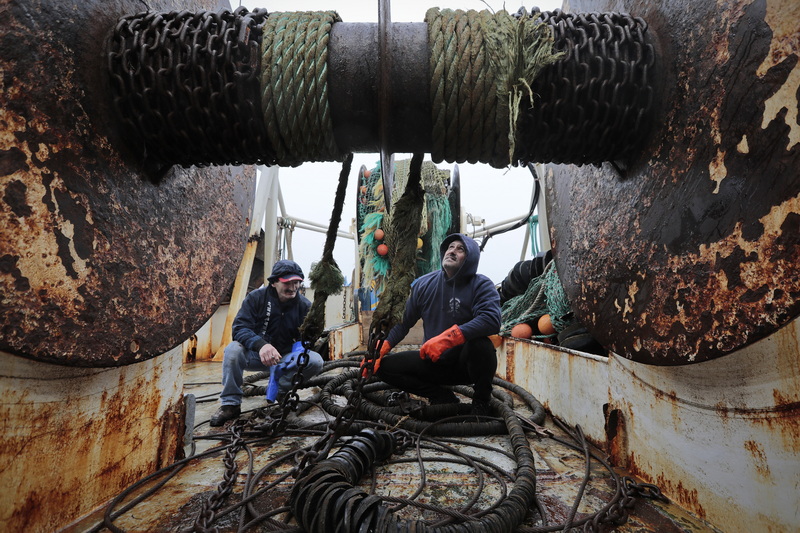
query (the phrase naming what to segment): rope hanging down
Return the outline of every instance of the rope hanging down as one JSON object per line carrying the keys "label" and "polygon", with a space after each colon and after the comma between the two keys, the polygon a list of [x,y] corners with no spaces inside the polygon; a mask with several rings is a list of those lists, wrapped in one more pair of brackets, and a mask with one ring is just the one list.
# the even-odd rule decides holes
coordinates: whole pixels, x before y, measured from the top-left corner
{"label": "rope hanging down", "polygon": [[432,8],[425,14],[431,50],[430,61],[431,78],[430,97],[432,107],[433,139],[432,158],[434,162],[486,162],[499,169],[512,163],[516,143],[519,109],[527,95],[530,108],[535,101],[531,86],[542,70],[562,57],[564,53],[553,53],[553,29],[536,17],[523,12],[513,16],[502,10],[496,13]]}
{"label": "rope hanging down", "polygon": [[421,170],[424,154],[414,154],[411,162],[407,186],[401,197],[393,207],[386,233],[386,240],[391,260],[391,275],[387,281],[386,288],[381,298],[373,317],[373,323],[386,332],[394,325],[401,321],[404,308],[415,273],[416,247],[424,200],[424,194],[421,184]]}
{"label": "rope hanging down", "polygon": [[333,256],[333,251],[337,235],[344,203],[347,184],[353,158],[353,154],[349,154],[343,164],[339,179],[330,222],[327,232],[321,260],[313,266],[309,276],[311,287],[314,291],[314,301],[303,323],[299,329],[304,342],[313,343],[322,333],[324,329],[325,313],[325,303],[328,296],[338,294],[342,291],[344,279],[340,269]]}

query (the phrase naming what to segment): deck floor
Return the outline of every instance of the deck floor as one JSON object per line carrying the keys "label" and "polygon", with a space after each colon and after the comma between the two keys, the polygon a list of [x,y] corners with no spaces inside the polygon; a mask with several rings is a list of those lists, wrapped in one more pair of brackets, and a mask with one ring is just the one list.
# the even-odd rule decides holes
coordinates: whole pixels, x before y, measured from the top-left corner
{"label": "deck floor", "polygon": [[[291,473],[297,462],[297,451],[317,443],[320,437],[314,430],[324,430],[334,417],[315,405],[289,419],[286,434],[259,440],[245,437],[248,445],[237,453],[235,467],[227,468],[225,451],[209,453],[213,448],[229,443],[232,435],[228,427],[211,428],[207,422],[217,407],[216,397],[220,389],[221,363],[199,362],[185,365],[185,393],[195,398],[195,427],[191,443],[186,448],[187,456],[192,456],[172,478],[166,471],[130,493],[113,508],[115,527],[132,532],[190,531],[198,517],[217,496],[227,472],[236,472],[231,493],[219,501],[213,522],[204,524],[224,532],[238,531],[255,516],[261,519],[246,531],[273,531],[286,529],[297,523],[284,510],[294,483]],[[424,520],[431,524],[444,517],[437,507],[473,513],[499,503],[514,486],[515,462],[509,436],[499,434],[447,440],[453,451],[444,450],[436,437],[423,448],[425,483],[420,485],[422,477],[416,447],[412,446],[386,464],[378,464],[373,475],[365,475],[358,488],[398,502],[407,499],[412,503],[394,511],[398,519]],[[540,436],[532,431],[525,433],[534,457],[537,497],[546,514],[549,528],[544,527],[537,513],[531,511],[519,531],[562,531],[584,482],[586,465],[583,451],[563,444],[571,440],[565,430],[548,417],[542,427],[553,436]],[[636,498],[624,525],[603,525],[602,531],[670,533],[716,531],[676,505],[647,498]],[[591,460],[589,469],[591,474],[574,515],[575,525],[595,514],[614,498],[616,486],[615,478],[598,460]],[[263,414],[266,401],[260,396],[245,396],[242,408],[244,418]],[[465,455],[495,466],[497,476],[480,475],[473,466],[452,460]],[[78,524],[71,531],[97,531],[102,520],[102,511]],[[319,389],[309,388],[299,392],[302,399],[310,400]],[[245,490],[254,495],[248,505],[238,505]],[[128,502],[149,490],[146,498],[127,509]],[[515,410],[526,418],[531,412],[515,403]],[[336,397],[337,405],[346,405],[345,397]],[[616,469],[617,477],[627,476],[624,471]],[[277,418],[280,410],[273,408],[272,414]],[[593,449],[598,457],[605,457],[601,451]],[[568,530],[584,531],[581,525]],[[280,457],[285,459],[277,464],[270,464]],[[252,465],[248,459],[248,451],[252,453]],[[266,380],[255,384],[265,386]]]}

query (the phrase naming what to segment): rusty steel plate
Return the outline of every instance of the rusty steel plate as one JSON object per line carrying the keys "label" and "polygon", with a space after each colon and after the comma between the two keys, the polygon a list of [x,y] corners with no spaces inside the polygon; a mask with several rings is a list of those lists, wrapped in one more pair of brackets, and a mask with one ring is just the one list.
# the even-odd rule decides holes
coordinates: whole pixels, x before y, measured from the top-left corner
{"label": "rusty steel plate", "polygon": [[623,11],[646,20],[657,47],[656,77],[661,91],[654,128],[641,151],[620,174],[610,163],[597,167],[555,166],[545,179],[548,215],[557,269],[577,316],[600,342],[624,357],[646,364],[679,365],[715,359],[769,335],[800,314],[800,123],[797,110],[800,93],[800,5],[795,0],[708,2],[658,0],[620,1],[577,0],[569,3],[572,12]]}
{"label": "rusty steel plate", "polygon": [[[0,350],[41,361],[74,366],[106,367],[134,363],[166,352],[197,331],[217,307],[232,283],[245,245],[254,190],[254,167],[183,168],[146,166],[144,155],[129,148],[113,113],[104,43],[120,17],[144,10],[144,4],[134,0],[64,2],[60,0],[13,0],[0,4],[0,71],[0,265]],[[150,9],[164,11],[187,8],[184,2],[161,0],[147,3]],[[217,9],[217,2],[207,1],[191,7],[198,9]]]}

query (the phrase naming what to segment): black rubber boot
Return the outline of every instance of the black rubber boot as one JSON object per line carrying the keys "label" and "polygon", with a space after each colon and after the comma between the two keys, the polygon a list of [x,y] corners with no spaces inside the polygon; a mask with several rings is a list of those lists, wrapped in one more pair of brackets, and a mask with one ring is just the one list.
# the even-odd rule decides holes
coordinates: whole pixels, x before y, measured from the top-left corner
{"label": "black rubber boot", "polygon": [[226,422],[237,418],[240,416],[241,410],[239,405],[223,405],[215,412],[210,421],[210,426],[215,427],[221,426]]}

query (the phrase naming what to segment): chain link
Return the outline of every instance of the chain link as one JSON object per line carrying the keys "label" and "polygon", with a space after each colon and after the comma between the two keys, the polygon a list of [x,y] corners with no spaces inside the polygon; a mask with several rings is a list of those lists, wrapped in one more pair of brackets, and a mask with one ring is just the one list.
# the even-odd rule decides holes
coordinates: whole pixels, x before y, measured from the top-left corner
{"label": "chain link", "polygon": [[585,533],[599,533],[608,529],[605,525],[623,525],[627,520],[630,512],[634,507],[637,499],[646,498],[668,503],[669,499],[661,493],[660,489],[656,485],[645,483],[638,483],[628,476],[624,476],[620,480],[622,484],[618,493],[619,498],[607,509],[594,515],[593,519],[585,523],[583,529]]}
{"label": "chain link", "polygon": [[303,387],[304,381],[304,372],[307,367],[310,360],[308,352],[308,347],[304,345],[304,351],[297,356],[297,370],[292,379],[292,385],[290,390],[286,392],[280,400],[280,416],[277,418],[267,415],[267,419],[264,423],[256,425],[255,429],[263,433],[268,436],[276,436],[282,434],[287,426],[290,412],[296,412],[298,408],[300,400],[299,395],[297,391]]}
{"label": "chain link", "polygon": [[539,19],[553,29],[555,50],[564,52],[565,56],[543,72],[533,83],[532,90],[537,95],[533,105],[521,108],[515,161],[585,164],[599,164],[605,161],[620,161],[634,152],[644,138],[650,123],[653,100],[653,68],[655,61],[654,47],[646,39],[647,24],[643,19],[620,13],[568,13],[557,11],[539,13]]}
{"label": "chain link", "polygon": [[355,420],[358,413],[361,400],[363,386],[373,373],[374,361],[385,339],[388,322],[384,320],[378,320],[373,322],[370,328],[370,335],[365,363],[366,373],[362,374],[360,370],[354,388],[345,405],[334,420],[328,427],[325,434],[313,444],[309,451],[299,451],[296,457],[296,465],[293,471],[293,476],[300,479],[313,465],[326,458],[333,447],[339,439],[345,433]]}
{"label": "chain link", "polygon": [[122,123],[140,140],[145,156],[150,159],[189,166],[256,164],[274,164],[274,151],[270,148],[261,112],[258,72],[261,26],[268,16],[266,9],[255,9],[252,13],[241,7],[233,11],[198,11],[146,12],[121,18],[111,36],[107,56],[115,107]]}
{"label": "chain link", "polygon": [[192,531],[199,533],[217,532],[219,528],[211,527],[216,519],[216,513],[225,502],[227,497],[231,494],[238,475],[238,468],[235,458],[239,451],[244,447],[245,443],[242,437],[242,432],[245,422],[238,420],[229,427],[230,442],[226,450],[223,462],[225,469],[222,480],[213,494],[203,501],[201,509],[193,525]]}

